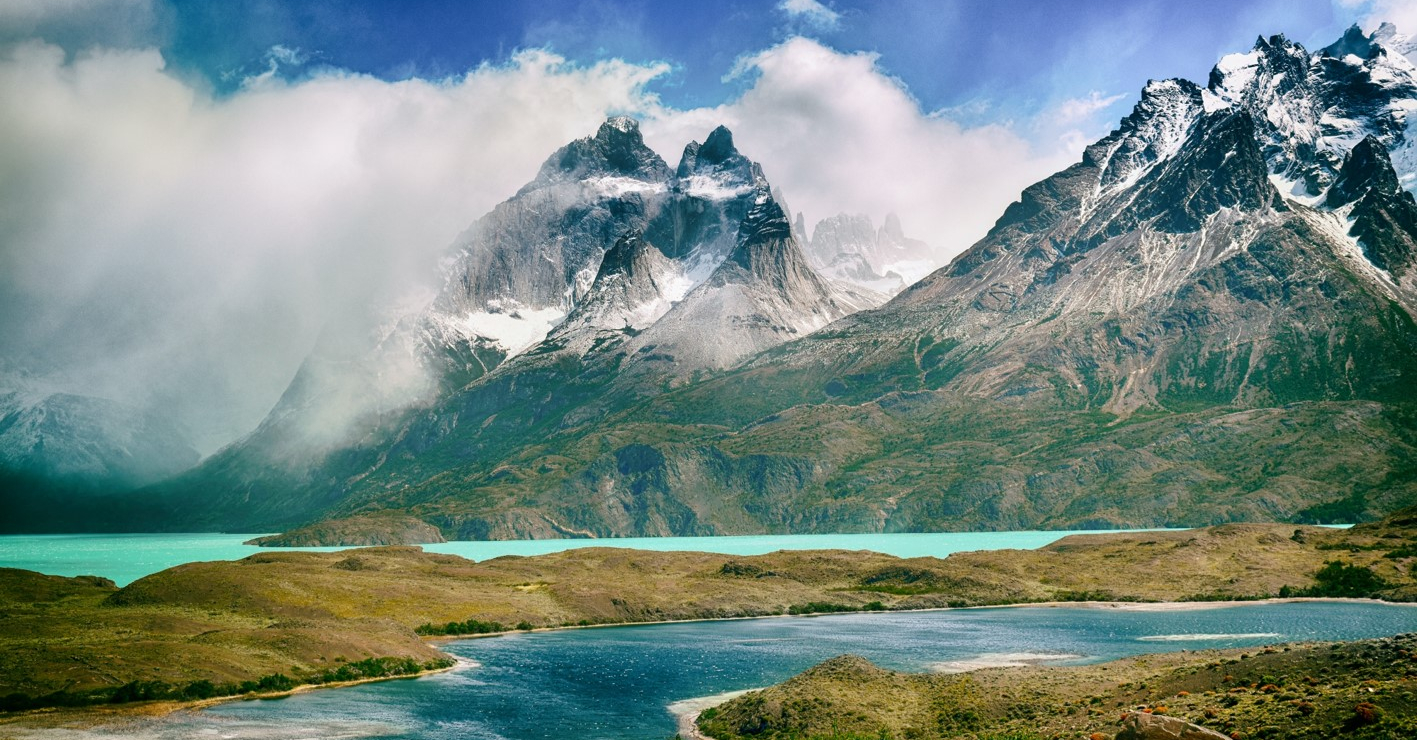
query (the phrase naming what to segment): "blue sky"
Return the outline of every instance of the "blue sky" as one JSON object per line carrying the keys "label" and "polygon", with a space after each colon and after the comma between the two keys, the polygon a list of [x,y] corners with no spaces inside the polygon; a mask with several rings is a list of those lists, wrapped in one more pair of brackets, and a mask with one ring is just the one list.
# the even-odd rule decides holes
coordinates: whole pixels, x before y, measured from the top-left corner
{"label": "blue sky", "polygon": [[1097,91],[1132,94],[1149,78],[1179,76],[1202,80],[1220,54],[1247,49],[1257,34],[1283,33],[1310,46],[1326,44],[1365,13],[1365,7],[1319,0],[1194,0],[1187,2],[1042,2],[1038,0],[898,0],[882,2],[831,0],[824,5],[836,17],[787,12],[777,0],[684,2],[553,0],[542,2],[448,2],[444,0],[324,0],[277,2],[273,0],[171,0],[164,9],[158,44],[172,65],[230,91],[243,75],[264,67],[269,49],[278,46],[297,52],[308,66],[287,66],[282,73],[296,75],[312,66],[328,65],[388,79],[453,76],[485,62],[504,63],[520,48],[547,48],[580,63],[615,57],[635,62],[666,61],[673,70],[650,86],[667,104],[681,108],[720,104],[742,91],[747,79],[725,79],[739,58],[801,33],[841,51],[878,53],[880,68],[901,80],[926,110],[953,109],[960,118],[991,120],[1028,117],[1061,100]]}

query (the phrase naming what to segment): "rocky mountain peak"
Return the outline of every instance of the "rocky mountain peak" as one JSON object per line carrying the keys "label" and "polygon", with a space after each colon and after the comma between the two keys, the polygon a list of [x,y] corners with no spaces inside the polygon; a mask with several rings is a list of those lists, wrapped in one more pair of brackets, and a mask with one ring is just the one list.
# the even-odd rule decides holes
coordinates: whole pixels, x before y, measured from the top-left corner
{"label": "rocky mountain peak", "polygon": [[1372,265],[1386,272],[1410,298],[1417,290],[1410,278],[1417,263],[1417,202],[1412,193],[1403,189],[1385,148],[1375,137],[1368,136],[1351,150],[1327,196],[1325,206],[1338,209],[1353,205],[1347,216],[1351,223],[1348,234],[1357,240],[1364,254]]}
{"label": "rocky mountain peak", "polygon": [[1383,22],[1373,34],[1373,40],[1386,48],[1400,55],[1404,55],[1411,61],[1417,53],[1417,41],[1405,34],[1401,33],[1393,23]]}
{"label": "rocky mountain peak", "polygon": [[675,174],[681,190],[691,195],[710,198],[744,194],[747,188],[765,186],[766,181],[759,166],[740,153],[736,148],[731,131],[722,125],[713,130],[703,143],[692,142],[686,146]]}
{"label": "rocky mountain peak", "polygon": [[1099,185],[1103,190],[1130,185],[1143,175],[1154,163],[1172,156],[1178,151],[1188,132],[1203,110],[1202,94],[1200,88],[1186,79],[1149,80],[1134,110],[1126,117],[1103,149],[1105,153],[1092,153],[1093,158],[1105,161]]}
{"label": "rocky mountain peak", "polygon": [[1291,183],[1293,196],[1316,197],[1332,183],[1349,150],[1370,134],[1388,149],[1400,178],[1417,174],[1417,149],[1407,133],[1407,119],[1417,108],[1417,69],[1399,50],[1386,46],[1404,41],[1392,27],[1366,35],[1355,25],[1334,43],[1314,53],[1279,36],[1260,41],[1250,53],[1225,55],[1212,71],[1204,98],[1208,112],[1227,107],[1245,108],[1253,117],[1270,172]]}
{"label": "rocky mountain peak", "polygon": [[1356,56],[1365,60],[1370,59],[1381,52],[1382,47],[1376,43],[1373,37],[1364,33],[1359,25],[1355,23],[1347,29],[1342,37],[1337,41],[1321,50],[1323,55],[1335,58],[1343,58],[1350,55]]}
{"label": "rocky mountain peak", "polygon": [[675,264],[637,230],[631,230],[618,239],[605,254],[585,298],[553,333],[553,337],[565,338],[585,329],[598,330],[642,329],[650,325],[664,314],[689,289],[689,284]]}
{"label": "rocky mountain peak", "polygon": [[522,193],[552,184],[602,177],[623,177],[646,182],[660,182],[668,180],[671,174],[667,165],[659,155],[645,145],[638,122],[630,117],[611,117],[602,124],[594,135],[576,140],[556,151],[542,166],[536,178],[518,193]]}
{"label": "rocky mountain peak", "polygon": [[699,160],[715,164],[722,163],[730,157],[740,154],[734,144],[732,132],[723,125],[719,125],[709,135],[699,150],[698,155]]}
{"label": "rocky mountain peak", "polygon": [[[844,213],[819,220],[812,230],[810,240],[797,237],[813,265],[824,277],[888,296],[895,294],[936,267],[930,247],[925,242],[907,237],[898,215],[892,212],[887,215],[882,226],[878,230],[869,215]],[[795,227],[797,234],[806,234],[805,228]]]}
{"label": "rocky mountain peak", "polygon": [[900,218],[895,212],[891,212],[886,215],[880,232],[885,236],[897,242],[904,242],[907,238],[904,232]]}
{"label": "rocky mountain peak", "polygon": [[644,271],[647,261],[652,258],[650,253],[659,251],[647,242],[640,231],[636,230],[624,235],[606,252],[597,271],[596,282],[615,275],[633,276]]}
{"label": "rocky mountain peak", "polygon": [[1331,208],[1340,208],[1356,201],[1372,190],[1387,194],[1396,194],[1401,188],[1385,147],[1372,135],[1366,137],[1353,148],[1328,192],[1325,204]]}
{"label": "rocky mountain peak", "polygon": [[779,261],[779,253],[790,247],[794,252],[796,247],[789,220],[780,205],[768,195],[762,195],[748,213],[740,230],[738,246],[727,259],[754,274],[764,272],[769,264]]}

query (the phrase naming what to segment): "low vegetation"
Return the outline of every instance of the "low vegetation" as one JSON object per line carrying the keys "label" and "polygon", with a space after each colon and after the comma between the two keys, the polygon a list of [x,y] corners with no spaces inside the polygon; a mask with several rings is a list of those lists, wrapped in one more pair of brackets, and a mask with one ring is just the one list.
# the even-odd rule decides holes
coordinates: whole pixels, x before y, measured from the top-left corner
{"label": "low vegetation", "polygon": [[233,562],[190,563],[149,576],[120,589],[100,577],[67,578],[0,569],[0,693],[7,711],[43,706],[219,697],[307,684],[356,680],[436,665],[447,657],[424,639],[563,626],[611,625],[654,621],[1090,600],[1131,601],[1262,598],[1281,594],[1371,596],[1392,600],[1417,600],[1411,557],[1400,554],[1417,545],[1417,516],[1400,515],[1384,522],[1343,530],[1279,525],[1227,525],[1201,530],[1071,536],[1042,549],[961,553],[945,558],[898,558],[869,552],[787,551],[748,557],[698,553],[589,548],[533,557],[505,557],[479,562],[402,546],[335,552],[267,552]]}
{"label": "low vegetation", "polygon": [[238,682],[215,683],[206,679],[193,680],[183,685],[175,685],[159,680],[134,680],[118,686],[78,691],[59,690],[39,697],[16,692],[0,697],[0,711],[16,711],[48,707],[77,707],[145,701],[198,701],[224,697],[284,693],[301,686],[313,686],[409,676],[453,666],[454,660],[443,658],[422,662],[407,658],[371,658],[341,665],[318,674],[288,676],[281,673],[268,674],[255,679]]}
{"label": "low vegetation", "polygon": [[1332,738],[1382,740],[1417,737],[1417,634],[1392,638],[1348,643],[1280,646],[1245,650],[1185,652],[1143,656],[1090,666],[987,669],[966,674],[906,674],[882,669],[857,656],[843,656],[827,661],[775,687],[743,695],[699,716],[698,728],[717,740],[779,740],[818,739],[925,740],[1002,738],[1111,740],[1118,731],[1120,718],[1130,711],[1172,716],[1240,740]]}

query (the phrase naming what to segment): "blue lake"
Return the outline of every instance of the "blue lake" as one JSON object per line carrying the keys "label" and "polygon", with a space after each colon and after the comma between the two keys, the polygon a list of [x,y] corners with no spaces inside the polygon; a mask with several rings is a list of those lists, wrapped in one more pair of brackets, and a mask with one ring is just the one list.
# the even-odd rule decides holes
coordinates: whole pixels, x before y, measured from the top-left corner
{"label": "blue lake", "polygon": [[[1097,532],[1026,531],[967,533],[789,535],[499,541],[462,541],[423,546],[427,551],[452,554],[479,561],[504,555],[536,555],[583,547],[606,546],[663,551],[701,551],[737,555],[761,554],[781,550],[829,549],[870,550],[903,557],[934,556],[940,558],[959,551],[1039,548],[1070,534]],[[294,548],[262,548],[241,544],[260,534],[84,534],[76,535],[0,535],[0,567],[19,568],[57,575],[97,575],[112,579],[120,586],[166,568],[194,561],[235,560],[263,551]],[[343,548],[299,548],[314,550],[337,550]]]}
{"label": "blue lake", "polygon": [[[1285,641],[1365,638],[1417,631],[1417,608],[1373,603],[1321,603],[1315,602],[1214,607],[1188,611],[1029,607],[806,617],[653,625],[523,634],[451,643],[444,648],[469,662],[455,671],[421,678],[310,692],[280,700],[227,703],[201,712],[179,713],[153,725],[105,731],[103,736],[167,740],[197,737],[274,740],[305,738],[379,738],[391,740],[562,740],[663,740],[676,733],[675,709],[683,709],[685,700],[774,684],[829,657],[852,652],[894,669],[924,671],[946,664],[975,665],[1041,659],[1061,663],[1096,662],[1140,653],[1221,647],[1248,647]],[[63,734],[65,740],[87,739],[89,734]]]}

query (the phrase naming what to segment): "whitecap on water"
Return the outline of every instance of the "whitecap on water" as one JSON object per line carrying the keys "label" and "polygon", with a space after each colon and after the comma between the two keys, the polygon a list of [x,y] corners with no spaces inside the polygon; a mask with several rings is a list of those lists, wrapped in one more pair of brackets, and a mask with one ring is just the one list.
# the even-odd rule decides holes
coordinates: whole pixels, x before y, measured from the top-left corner
{"label": "whitecap on water", "polygon": [[1169,642],[1241,640],[1266,639],[1280,639],[1283,635],[1279,633],[1186,633],[1184,634],[1156,635],[1138,637],[1137,640],[1142,641]]}

